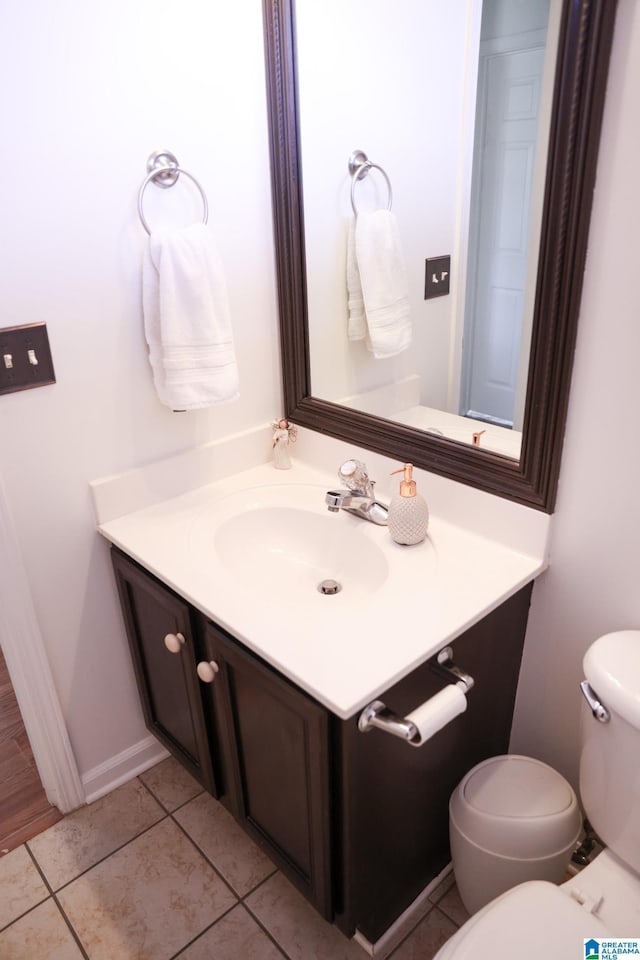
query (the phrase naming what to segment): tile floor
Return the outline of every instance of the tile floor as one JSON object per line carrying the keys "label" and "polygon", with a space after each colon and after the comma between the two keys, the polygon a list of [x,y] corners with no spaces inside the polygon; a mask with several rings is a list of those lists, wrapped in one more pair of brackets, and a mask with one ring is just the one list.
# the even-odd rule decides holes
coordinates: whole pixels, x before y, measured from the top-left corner
{"label": "tile floor", "polygon": [[[173,759],[168,759],[90,806],[78,810],[0,858],[0,960],[238,960],[367,960],[364,950],[324,922],[240,828],[222,806],[209,796]],[[467,917],[450,876],[432,895],[429,912],[392,954],[393,960],[429,960]]]}

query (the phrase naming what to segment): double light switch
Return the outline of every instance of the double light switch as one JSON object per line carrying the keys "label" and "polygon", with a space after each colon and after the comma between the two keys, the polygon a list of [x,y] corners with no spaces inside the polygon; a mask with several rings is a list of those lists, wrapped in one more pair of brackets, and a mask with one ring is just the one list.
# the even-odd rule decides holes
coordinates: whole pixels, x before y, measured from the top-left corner
{"label": "double light switch", "polygon": [[55,378],[47,331],[45,322],[20,326],[0,328],[0,395],[37,386],[55,383]]}

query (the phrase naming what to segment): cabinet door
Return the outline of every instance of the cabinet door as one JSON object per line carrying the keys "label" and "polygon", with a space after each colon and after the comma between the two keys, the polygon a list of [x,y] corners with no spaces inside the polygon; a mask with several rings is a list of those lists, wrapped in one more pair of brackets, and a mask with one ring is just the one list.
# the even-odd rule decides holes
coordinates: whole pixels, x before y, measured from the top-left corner
{"label": "cabinet door", "polygon": [[281,869],[327,919],[332,919],[329,771],[329,715],[324,708],[212,625],[207,623],[205,635],[208,657],[217,661],[220,671],[216,682],[225,704],[227,752],[231,759],[232,807],[234,814],[251,836],[264,847]]}
{"label": "cabinet door", "polygon": [[[137,681],[147,727],[205,788],[217,796],[200,682],[196,673],[196,654],[194,625],[188,604],[162,584],[119,552],[112,550],[112,560]],[[174,638],[173,645],[178,647],[177,652],[171,652],[164,641],[168,634]]]}

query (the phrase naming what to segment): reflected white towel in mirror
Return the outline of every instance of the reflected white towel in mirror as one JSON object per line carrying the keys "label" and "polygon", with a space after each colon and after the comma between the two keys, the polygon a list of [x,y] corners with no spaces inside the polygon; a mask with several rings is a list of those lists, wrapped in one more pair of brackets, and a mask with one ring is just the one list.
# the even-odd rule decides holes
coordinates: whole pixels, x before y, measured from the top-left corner
{"label": "reflected white towel in mirror", "polygon": [[378,210],[371,213],[359,213],[355,221],[349,228],[347,255],[347,280],[349,303],[348,337],[353,340],[366,339],[368,347],[378,359],[394,356],[410,347],[412,334],[407,287],[406,269],[395,215],[390,210]]}

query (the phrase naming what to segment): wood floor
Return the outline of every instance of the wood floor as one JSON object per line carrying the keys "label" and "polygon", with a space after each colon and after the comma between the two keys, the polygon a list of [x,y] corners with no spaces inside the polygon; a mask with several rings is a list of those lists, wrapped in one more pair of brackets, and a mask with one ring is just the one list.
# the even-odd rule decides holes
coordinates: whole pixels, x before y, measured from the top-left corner
{"label": "wood floor", "polygon": [[61,815],[57,809],[49,804],[42,787],[3,655],[0,650],[0,856],[20,845],[60,819]]}

